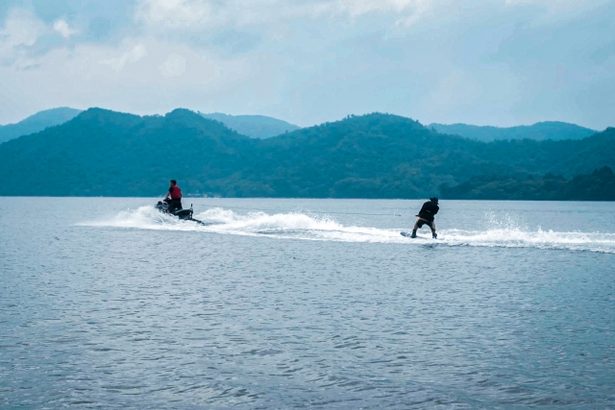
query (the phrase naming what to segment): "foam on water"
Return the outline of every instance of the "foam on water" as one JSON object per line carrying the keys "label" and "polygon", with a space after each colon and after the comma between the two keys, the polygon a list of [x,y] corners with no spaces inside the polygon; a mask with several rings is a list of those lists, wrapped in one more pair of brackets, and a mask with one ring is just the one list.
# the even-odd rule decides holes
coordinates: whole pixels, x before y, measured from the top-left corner
{"label": "foam on water", "polygon": [[[270,237],[282,239],[293,239],[350,242],[381,243],[405,243],[410,245],[491,247],[553,249],[610,253],[615,253],[615,233],[587,232],[560,232],[538,228],[534,229],[518,226],[513,220],[499,221],[493,218],[488,229],[482,230],[444,229],[439,231],[439,240],[423,239],[415,240],[400,236],[401,229],[386,229],[374,227],[344,225],[327,216],[318,216],[296,212],[271,214],[260,212],[237,213],[231,210],[222,208],[212,208],[194,216],[209,225],[203,226],[191,221],[183,221],[171,216],[162,214],[150,206],[144,206],[134,210],[123,211],[107,219],[87,222],[80,225],[88,226],[180,231],[196,231],[221,234]],[[428,230],[422,233],[427,236]]]}

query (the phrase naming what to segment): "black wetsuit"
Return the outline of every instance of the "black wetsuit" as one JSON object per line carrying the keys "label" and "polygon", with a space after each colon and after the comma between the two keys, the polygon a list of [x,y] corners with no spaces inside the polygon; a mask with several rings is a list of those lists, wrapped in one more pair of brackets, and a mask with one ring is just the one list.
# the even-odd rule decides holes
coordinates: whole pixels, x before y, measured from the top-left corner
{"label": "black wetsuit", "polygon": [[439,212],[439,207],[436,202],[430,200],[424,203],[422,207],[417,216],[417,220],[413,228],[412,237],[416,237],[416,231],[424,225],[428,225],[432,231],[432,235],[435,239],[437,237],[435,224],[434,221],[435,215]]}
{"label": "black wetsuit", "polygon": [[431,201],[426,201],[423,205],[417,216],[420,218],[425,220],[429,222],[433,222],[434,220],[435,215],[437,214],[439,210],[439,206],[435,203]]}

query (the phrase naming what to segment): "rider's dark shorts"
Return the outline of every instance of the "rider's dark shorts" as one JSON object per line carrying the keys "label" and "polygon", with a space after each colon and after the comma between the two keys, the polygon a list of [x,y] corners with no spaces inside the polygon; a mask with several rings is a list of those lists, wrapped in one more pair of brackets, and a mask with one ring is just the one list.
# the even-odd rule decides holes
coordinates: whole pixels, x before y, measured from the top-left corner
{"label": "rider's dark shorts", "polygon": [[423,225],[427,225],[431,227],[432,227],[432,222],[430,222],[426,220],[422,219],[418,219],[416,223],[418,228],[424,227],[423,226]]}

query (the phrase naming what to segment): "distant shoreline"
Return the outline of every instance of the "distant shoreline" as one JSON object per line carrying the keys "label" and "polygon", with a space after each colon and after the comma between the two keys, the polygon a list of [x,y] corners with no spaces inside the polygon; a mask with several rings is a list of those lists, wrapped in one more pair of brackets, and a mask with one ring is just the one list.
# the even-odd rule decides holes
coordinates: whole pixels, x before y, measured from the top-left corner
{"label": "distant shoreline", "polygon": [[[325,200],[354,201],[358,200],[365,201],[418,201],[427,200],[427,197],[407,198],[364,198],[360,197],[348,198],[326,197],[261,197],[257,196],[251,197],[209,197],[185,196],[184,201],[189,200]],[[497,202],[582,202],[586,203],[595,202],[603,203],[610,202],[615,202],[615,200],[593,200],[571,199],[507,199],[469,198],[450,198],[440,197],[440,201],[474,201]],[[15,196],[5,195],[0,195],[0,198],[52,198],[57,199],[61,198],[84,199],[96,198],[113,199],[136,199],[161,200],[160,196],[113,196],[91,195],[83,196],[61,195],[19,195]]]}

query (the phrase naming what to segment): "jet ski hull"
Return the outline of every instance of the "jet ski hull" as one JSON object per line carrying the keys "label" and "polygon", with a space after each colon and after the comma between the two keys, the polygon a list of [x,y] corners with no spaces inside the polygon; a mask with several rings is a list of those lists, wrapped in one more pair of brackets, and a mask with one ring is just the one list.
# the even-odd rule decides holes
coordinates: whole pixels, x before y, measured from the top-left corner
{"label": "jet ski hull", "polygon": [[182,209],[171,212],[168,209],[168,204],[160,200],[156,205],[156,207],[160,212],[175,216],[183,220],[193,220],[192,216],[193,214],[193,209]]}

